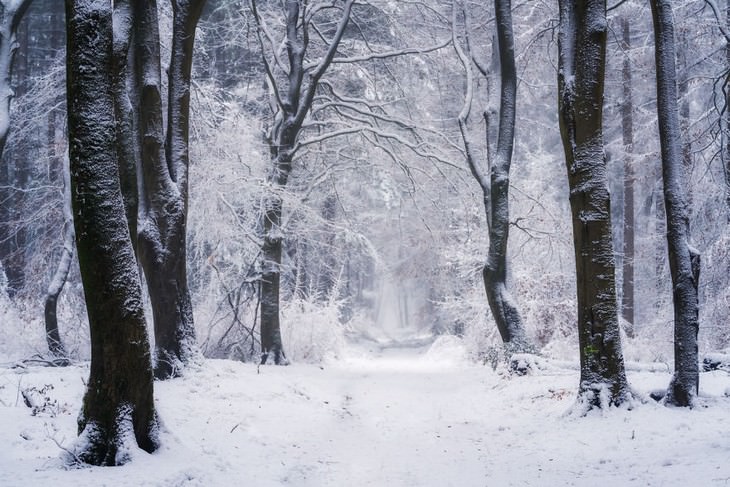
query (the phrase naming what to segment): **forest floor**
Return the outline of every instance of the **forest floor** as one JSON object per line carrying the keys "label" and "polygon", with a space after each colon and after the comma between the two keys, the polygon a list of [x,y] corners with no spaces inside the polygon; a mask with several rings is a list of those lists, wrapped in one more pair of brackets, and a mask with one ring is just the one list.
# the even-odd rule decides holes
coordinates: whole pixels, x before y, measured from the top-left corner
{"label": "forest floor", "polygon": [[[418,340],[407,343],[351,347],[347,355],[323,365],[258,366],[223,360],[208,360],[182,378],[156,384],[156,401],[164,426],[161,450],[151,455],[136,451],[132,462],[122,467],[63,469],[60,461],[61,447],[72,444],[89,364],[60,368],[0,369],[0,486],[227,486],[231,485],[319,487],[324,486],[436,486],[647,486],[730,485],[730,398],[726,397],[730,379],[726,372],[702,373],[700,406],[692,410],[666,408],[649,399],[631,409],[613,409],[580,417],[568,414],[574,403],[578,379],[576,369],[553,365],[521,377],[466,362],[457,339],[441,339],[431,346]],[[628,377],[639,396],[666,387],[670,375],[659,367],[633,365]],[[35,394],[36,414],[23,403],[22,390]]]}

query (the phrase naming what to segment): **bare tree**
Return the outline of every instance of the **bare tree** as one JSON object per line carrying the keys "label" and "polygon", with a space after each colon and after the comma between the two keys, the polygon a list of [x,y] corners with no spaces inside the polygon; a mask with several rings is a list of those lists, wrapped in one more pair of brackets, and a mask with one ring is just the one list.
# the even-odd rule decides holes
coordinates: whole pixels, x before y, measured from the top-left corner
{"label": "bare tree", "polygon": [[[282,251],[282,199],[275,189],[285,187],[291,172],[295,148],[306,117],[311,108],[320,81],[332,62],[349,21],[354,0],[346,0],[343,5],[308,9],[308,4],[295,0],[287,0],[285,4],[287,64],[283,83],[273,75],[274,63],[282,63],[276,51],[279,46],[273,45],[274,59],[270,62],[264,51],[264,40],[269,34],[258,11],[256,0],[252,0],[252,9],[259,28],[258,34],[266,67],[267,77],[275,102],[275,115],[273,124],[267,135],[271,156],[272,165],[267,179],[273,190],[264,200],[261,226],[263,231],[260,322],[262,357],[261,362],[266,363],[271,355],[274,364],[286,364],[287,360],[283,349],[280,327],[280,290]],[[334,32],[328,42],[325,53],[318,62],[307,64],[305,58],[309,45],[310,23],[317,10],[341,8],[342,12]],[[268,38],[269,43],[274,44],[275,40]]]}
{"label": "bare tree", "polygon": [[692,406],[699,388],[699,374],[697,337],[699,326],[698,286],[700,270],[700,253],[690,245],[688,205],[686,199],[686,185],[682,166],[683,156],[681,147],[680,126],[677,102],[677,81],[675,61],[674,33],[672,8],[670,0],[651,0],[654,28],[658,118],[662,158],[662,172],[666,213],[668,253],[673,287],[674,315],[674,352],[675,356],[674,373],[666,398],[666,403],[678,406]]}
{"label": "bare tree", "polygon": [[90,374],[79,420],[79,439],[73,451],[76,459],[95,465],[119,465],[129,460],[130,441],[149,453],[158,447],[157,422],[153,397],[153,373],[142,302],[140,282],[125,213],[118,173],[114,108],[112,93],[112,6],[108,0],[66,0],[67,34],[67,92],[72,198],[78,255],[90,326],[91,344]]}
{"label": "bare tree", "polygon": [[73,261],[75,233],[73,227],[73,219],[71,189],[71,179],[68,159],[64,158],[63,169],[64,182],[63,191],[64,198],[63,207],[63,238],[61,254],[56,270],[48,286],[45,300],[44,311],[47,344],[50,352],[55,358],[63,361],[68,355],[62,341],[58,325],[57,312],[57,302],[65,284]]}
{"label": "bare tree", "polygon": [[[466,158],[472,174],[481,187],[489,231],[489,251],[487,261],[483,269],[483,281],[490,309],[505,346],[512,352],[521,352],[535,349],[527,338],[522,320],[507,286],[507,247],[509,232],[509,176],[512,157],[515,128],[517,82],[511,12],[511,0],[496,0],[495,5],[497,35],[494,42],[499,55],[491,71],[498,71],[500,75],[500,106],[496,145],[492,139],[490,117],[488,111],[483,115],[487,122],[486,136],[489,164],[487,168],[479,161],[468,135],[468,119],[472,110],[474,83],[471,64],[476,61],[469,43],[469,12],[464,8],[466,53],[456,37],[456,7],[453,18],[454,46],[461,61],[467,72],[467,91],[463,107],[458,119],[461,135],[465,145]],[[493,76],[488,68],[476,63],[482,73],[488,80]],[[491,146],[495,148],[492,155]]]}
{"label": "bare tree", "polygon": [[606,38],[607,28],[605,0],[559,1],[560,14],[558,44],[559,56],[558,78],[560,127],[569,179],[576,267],[578,319],[581,374],[578,399],[589,408],[621,404],[631,397],[626,377],[620,341],[615,275],[615,267],[611,231],[610,196],[608,191],[602,126]]}
{"label": "bare tree", "polygon": [[490,243],[488,259],[483,271],[484,282],[490,307],[504,342],[517,351],[523,351],[531,348],[527,339],[521,317],[507,288],[507,247],[509,231],[509,177],[515,132],[515,125],[517,78],[514,53],[514,39],[512,29],[511,0],[495,0],[495,12],[500,65],[501,88],[498,136],[495,153],[492,159],[490,178],[491,186],[491,209]]}

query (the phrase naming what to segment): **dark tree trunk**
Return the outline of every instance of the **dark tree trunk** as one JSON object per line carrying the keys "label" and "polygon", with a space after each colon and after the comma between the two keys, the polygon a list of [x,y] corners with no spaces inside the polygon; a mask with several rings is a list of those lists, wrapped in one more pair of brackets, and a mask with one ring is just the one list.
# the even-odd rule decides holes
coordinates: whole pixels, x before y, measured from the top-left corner
{"label": "dark tree trunk", "polygon": [[[720,150],[724,150],[724,164],[725,192],[727,215],[727,220],[730,224],[730,86],[726,86],[725,91],[725,109],[724,114],[725,146]],[[725,53],[726,69],[730,69],[730,41],[726,43]],[[726,25],[730,27],[730,0],[726,1]]]}
{"label": "dark tree trunk", "polygon": [[676,55],[678,63],[677,70],[677,84],[679,105],[680,141],[682,157],[682,166],[684,174],[684,178],[688,183],[686,186],[686,200],[689,213],[691,214],[692,202],[692,194],[690,185],[692,170],[692,147],[690,131],[690,120],[691,112],[689,92],[689,63],[687,57],[689,54],[689,45],[686,30],[682,29],[679,35],[679,46],[676,50]]}
{"label": "dark tree trunk", "polygon": [[135,18],[135,58],[138,74],[138,88],[141,95],[140,112],[140,124],[142,159],[142,191],[138,248],[147,283],[154,319],[156,358],[155,376],[162,379],[176,376],[196,355],[195,333],[191,303],[187,280],[186,254],[186,233],[188,197],[189,130],[190,84],[195,30],[206,0],[174,0],[173,5],[173,40],[168,82],[169,86],[167,136],[163,144],[159,40],[159,31],[155,0],[136,5]]}
{"label": "dark tree trunk", "polygon": [[3,155],[10,127],[10,105],[14,95],[11,83],[11,77],[15,55],[18,45],[17,38],[20,21],[31,3],[31,0],[0,0],[0,189],[0,230],[0,258],[7,280],[7,293],[12,297],[23,287],[25,279],[23,257],[25,238],[25,231],[20,226],[20,209],[22,193],[15,188],[25,187],[25,165],[21,162],[14,162],[12,165],[3,161]]}
{"label": "dark tree trunk", "polygon": [[282,244],[282,237],[279,230],[281,221],[281,199],[275,195],[266,199],[266,207],[263,218],[264,243],[262,247],[263,266],[261,280],[261,306],[260,310],[261,326],[261,363],[266,364],[270,356],[275,365],[285,365],[287,361],[283,348],[280,327],[280,291]]}
{"label": "dark tree trunk", "polygon": [[491,166],[490,183],[491,212],[490,241],[488,259],[483,271],[484,284],[491,311],[503,340],[510,351],[525,351],[531,349],[525,333],[521,317],[507,288],[507,248],[509,229],[509,175],[514,142],[517,80],[514,55],[514,42],[512,30],[511,5],[510,0],[495,0],[495,6],[500,63],[501,86],[499,124],[497,144]]}
{"label": "dark tree trunk", "polygon": [[603,141],[602,118],[607,24],[605,0],[560,1],[560,19],[558,45],[559,53],[558,85],[559,89],[559,119],[568,172],[575,252],[581,377],[579,391],[579,400],[588,408],[622,404],[631,396],[626,378],[619,331],[614,259],[611,233],[610,206]]}
{"label": "dark tree trunk", "polygon": [[63,245],[60,259],[56,270],[48,287],[45,302],[44,312],[47,344],[51,355],[59,359],[66,359],[68,355],[63,344],[58,327],[57,310],[57,302],[65,284],[73,261],[75,235],[73,228],[73,214],[71,206],[71,191],[70,172],[67,159],[64,163],[63,173],[64,177]]}
{"label": "dark tree trunk", "polygon": [[689,243],[689,215],[685,192],[686,181],[683,175],[679,117],[678,113],[673,20],[671,3],[667,0],[650,0],[654,23],[657,90],[657,103],[662,159],[662,176],[664,184],[664,198],[667,218],[667,237],[669,261],[673,288],[674,316],[674,346],[675,360],[674,373],[666,398],[666,403],[678,406],[692,406],[699,388],[699,374],[697,337],[699,326],[698,284],[700,269],[700,255]]}
{"label": "dark tree trunk", "polygon": [[626,332],[629,337],[634,337],[635,310],[634,297],[634,276],[635,234],[634,230],[635,220],[634,194],[633,139],[632,69],[629,54],[631,47],[631,32],[629,18],[623,15],[621,19],[622,35],[622,40],[621,44],[624,55],[622,74],[623,88],[623,99],[621,103],[622,129],[622,136],[624,148],[624,201],[623,250],[622,315],[627,324]]}
{"label": "dark tree trunk", "polygon": [[[467,85],[464,104],[458,118],[459,126],[470,171],[482,190],[482,198],[490,240],[489,253],[483,272],[484,285],[491,312],[506,348],[510,353],[535,349],[527,338],[521,318],[507,288],[507,248],[509,228],[509,210],[508,206],[509,174],[514,140],[516,97],[516,75],[510,1],[501,0],[494,3],[497,20],[497,35],[494,39],[491,69],[477,65],[487,80],[487,98],[493,98],[492,88],[494,73],[501,73],[500,111],[498,124],[492,123],[491,104],[484,112],[487,153],[486,169],[478,160],[468,136],[468,121],[473,99],[472,54],[464,52],[456,35],[457,14],[454,6],[452,31],[454,47],[466,71]],[[464,15],[466,48],[470,51],[469,38],[469,10],[462,7]],[[495,136],[494,125],[498,125]],[[485,176],[488,170],[491,177]]]}
{"label": "dark tree trunk", "polygon": [[10,103],[14,95],[11,85],[11,73],[14,56],[18,46],[16,38],[19,24],[21,19],[29,7],[31,0],[0,0],[0,155],[1,157],[6,143],[9,130],[10,114]]}
{"label": "dark tree trunk", "polygon": [[137,248],[139,193],[137,173],[141,162],[139,158],[140,151],[138,138],[135,131],[135,119],[137,115],[133,106],[139,106],[139,100],[137,96],[134,104],[132,98],[137,92],[133,49],[130,49],[133,34],[134,18],[134,10],[129,0],[115,0],[114,5],[114,62],[112,76],[113,81],[116,124],[117,149],[121,189],[125,204],[125,211],[135,252]]}
{"label": "dark tree trunk", "polygon": [[91,341],[90,375],[78,423],[80,436],[74,451],[77,459],[95,465],[118,465],[129,461],[130,441],[149,453],[158,447],[157,420],[154,406],[152,365],[142,304],[140,284],[120,187],[117,162],[112,71],[112,8],[109,0],[66,0],[67,34],[67,92],[72,198],[78,257],[87,306]]}
{"label": "dark tree trunk", "polygon": [[[354,0],[346,0],[342,8],[343,12],[325,55],[311,70],[307,71],[304,62],[307,46],[307,32],[309,19],[302,16],[301,1],[288,0],[284,2],[288,69],[286,76],[287,86],[280,88],[271,71],[271,67],[267,65],[268,82],[275,93],[277,111],[268,139],[272,164],[267,179],[273,189],[285,187],[292,169],[295,146],[305,118],[311,108],[320,79],[331,64],[348,23]],[[270,359],[277,365],[288,364],[282,344],[280,326],[280,298],[281,264],[283,234],[281,226],[282,210],[282,199],[274,192],[265,198],[261,216],[262,246],[261,304],[261,364],[267,363]],[[256,2],[252,0],[254,18],[262,29]],[[261,53],[265,63],[267,58],[261,41]]]}
{"label": "dark tree trunk", "polygon": [[666,233],[666,217],[665,204],[663,196],[663,184],[661,174],[661,163],[655,168],[656,172],[655,176],[656,180],[653,189],[653,197],[655,201],[655,211],[654,215],[655,229],[654,263],[655,281],[655,300],[654,307],[658,310],[662,308],[665,302],[667,270],[666,265],[667,256],[665,251],[666,243],[665,239]]}

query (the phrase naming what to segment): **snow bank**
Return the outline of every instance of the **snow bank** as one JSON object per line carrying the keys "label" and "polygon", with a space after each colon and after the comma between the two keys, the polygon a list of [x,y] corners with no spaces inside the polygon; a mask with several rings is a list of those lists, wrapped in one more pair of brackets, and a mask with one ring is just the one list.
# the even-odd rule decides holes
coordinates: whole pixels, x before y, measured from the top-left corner
{"label": "snow bank", "polygon": [[423,358],[424,361],[432,363],[440,363],[453,365],[466,364],[469,362],[467,349],[462,339],[452,335],[443,335],[438,337],[428,349]]}

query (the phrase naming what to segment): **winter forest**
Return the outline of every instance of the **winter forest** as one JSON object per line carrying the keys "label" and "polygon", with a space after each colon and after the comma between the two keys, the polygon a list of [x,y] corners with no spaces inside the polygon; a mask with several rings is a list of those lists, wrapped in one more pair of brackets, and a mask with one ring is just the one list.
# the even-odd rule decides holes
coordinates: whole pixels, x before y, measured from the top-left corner
{"label": "winter forest", "polygon": [[87,0],[0,0],[0,485],[300,486],[727,485],[730,472],[730,0]]}

